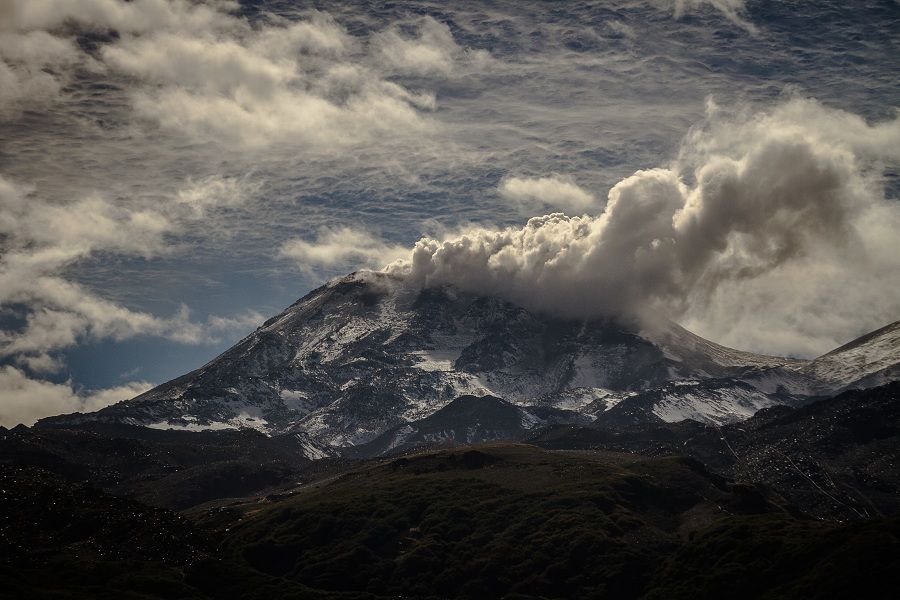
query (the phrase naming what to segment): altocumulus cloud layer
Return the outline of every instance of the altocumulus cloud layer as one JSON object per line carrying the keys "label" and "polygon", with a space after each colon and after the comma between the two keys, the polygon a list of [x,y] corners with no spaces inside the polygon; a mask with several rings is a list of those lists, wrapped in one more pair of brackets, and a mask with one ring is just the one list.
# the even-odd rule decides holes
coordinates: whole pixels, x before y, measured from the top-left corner
{"label": "altocumulus cloud layer", "polygon": [[[701,332],[744,348],[765,349],[776,345],[784,352],[802,355],[813,353],[836,336],[851,334],[863,319],[874,328],[900,315],[900,256],[896,237],[900,227],[900,205],[886,201],[878,180],[882,163],[900,161],[900,119],[871,125],[854,115],[825,108],[812,101],[792,100],[770,112],[732,120],[719,115],[711,105],[708,123],[687,138],[677,162],[670,167],[639,171],[612,187],[604,210],[596,216],[570,216],[560,213],[531,218],[523,228],[478,229],[447,239],[422,238],[409,257],[386,268],[421,286],[449,284],[474,292],[503,297],[532,309],[570,318],[666,315],[690,320]],[[516,181],[518,196],[555,197],[572,184],[550,180]]]}
{"label": "altocumulus cloud layer", "polygon": [[[421,286],[448,282],[518,300],[537,310],[575,317],[661,312],[726,345],[774,353],[816,354],[897,317],[896,205],[886,199],[881,174],[896,168],[897,126],[890,110],[898,104],[892,56],[897,20],[890,7],[872,5],[847,14],[842,2],[817,2],[799,11],[790,3],[745,4],[740,0],[618,0],[606,3],[566,2],[562,11],[539,2],[374,4],[335,0],[316,12],[292,2],[251,3],[175,0],[0,0],[0,395],[7,399],[0,421],[9,424],[57,412],[98,408],[195,367],[322,279],[357,268],[391,268]],[[153,353],[118,362],[118,349],[152,341]],[[703,109],[710,95],[724,107]]]}

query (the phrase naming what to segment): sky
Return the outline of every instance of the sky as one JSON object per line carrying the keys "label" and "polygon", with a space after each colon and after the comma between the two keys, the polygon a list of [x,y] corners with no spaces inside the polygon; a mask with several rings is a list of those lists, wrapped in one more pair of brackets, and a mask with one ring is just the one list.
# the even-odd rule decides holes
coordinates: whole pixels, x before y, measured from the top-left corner
{"label": "sky", "polygon": [[418,285],[452,284],[566,318],[663,315],[720,344],[763,353],[811,358],[900,317],[900,117],[900,2],[882,1],[630,0],[551,2],[339,2],[135,0],[0,0],[0,423],[8,425],[58,413],[99,408],[199,367],[329,277],[362,268],[387,269]]}

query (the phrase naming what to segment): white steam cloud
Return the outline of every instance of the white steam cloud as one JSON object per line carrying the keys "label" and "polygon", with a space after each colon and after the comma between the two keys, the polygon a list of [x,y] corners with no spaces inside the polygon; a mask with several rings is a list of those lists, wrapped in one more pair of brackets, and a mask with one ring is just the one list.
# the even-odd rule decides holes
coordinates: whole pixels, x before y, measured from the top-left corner
{"label": "white steam cloud", "polygon": [[301,271],[313,273],[316,268],[324,267],[331,268],[337,267],[364,266],[370,267],[379,266],[396,259],[400,259],[408,255],[408,248],[400,245],[391,244],[368,232],[348,227],[333,229],[322,229],[314,240],[293,239],[286,242],[280,247],[279,256],[293,260]]}
{"label": "white steam cloud", "polygon": [[534,310],[574,318],[622,315],[644,317],[661,312],[687,321],[702,333],[742,348],[766,347],[790,354],[814,354],[900,316],[900,255],[896,242],[900,224],[900,205],[886,200],[877,180],[882,161],[897,161],[900,144],[900,118],[872,125],[853,115],[806,100],[793,100],[767,113],[728,119],[710,104],[708,122],[686,138],[678,162],[670,168],[639,171],[611,188],[606,209],[597,216],[570,217],[560,213],[530,219],[524,228],[476,229],[451,239],[421,238],[408,258],[387,267],[419,286],[452,284],[466,290],[503,297]]}
{"label": "white steam cloud", "polygon": [[587,212],[591,212],[596,209],[596,201],[593,195],[582,189],[571,179],[557,175],[547,177],[533,178],[512,177],[504,179],[499,186],[499,192],[502,198],[514,206],[521,212],[531,215],[549,208],[559,209],[569,214],[581,214]]}

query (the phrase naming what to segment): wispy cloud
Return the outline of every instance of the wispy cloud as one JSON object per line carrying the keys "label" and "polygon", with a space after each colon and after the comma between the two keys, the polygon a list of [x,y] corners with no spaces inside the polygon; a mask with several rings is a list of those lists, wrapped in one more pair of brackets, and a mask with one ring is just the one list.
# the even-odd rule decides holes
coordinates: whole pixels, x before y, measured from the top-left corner
{"label": "wispy cloud", "polygon": [[[462,47],[456,42],[448,26],[426,15],[409,23],[398,22],[387,29],[374,35],[371,42],[374,49],[373,58],[384,68],[394,73],[423,76],[436,75],[446,77],[452,75],[459,64],[490,60],[490,54],[483,50],[473,50]],[[403,25],[411,25],[416,32],[412,35],[403,32]]]}
{"label": "wispy cloud", "polygon": [[681,18],[687,11],[696,10],[707,5],[718,11],[730,21],[740,27],[753,34],[757,33],[757,29],[755,25],[747,20],[744,15],[746,11],[745,0],[674,0],[674,13],[676,18]]}
{"label": "wispy cloud", "polygon": [[178,205],[188,208],[191,217],[198,218],[206,217],[211,210],[222,207],[229,208],[239,207],[247,201],[248,196],[258,193],[261,184],[245,178],[211,176],[196,180],[188,180],[182,188],[176,192],[174,199]]}

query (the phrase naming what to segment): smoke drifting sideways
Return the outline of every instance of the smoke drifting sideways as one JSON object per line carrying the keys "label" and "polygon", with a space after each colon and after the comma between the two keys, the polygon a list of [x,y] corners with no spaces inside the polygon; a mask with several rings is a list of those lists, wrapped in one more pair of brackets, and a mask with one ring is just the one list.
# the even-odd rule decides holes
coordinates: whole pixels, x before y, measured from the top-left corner
{"label": "smoke drifting sideways", "polygon": [[826,107],[815,101],[796,97],[762,113],[727,114],[709,101],[706,119],[685,137],[677,160],[665,168],[642,169],[610,189],[605,210],[594,216],[568,216],[560,212],[532,218],[522,228],[475,228],[448,239],[421,238],[407,257],[384,268],[419,287],[450,284],[467,291],[501,297],[535,311],[566,318],[628,317],[649,325],[663,317],[679,320],[702,335],[739,348],[802,356],[819,354],[848,339],[898,318],[900,307],[900,204],[886,197],[881,173],[900,159],[900,118],[872,124],[853,114]]}

